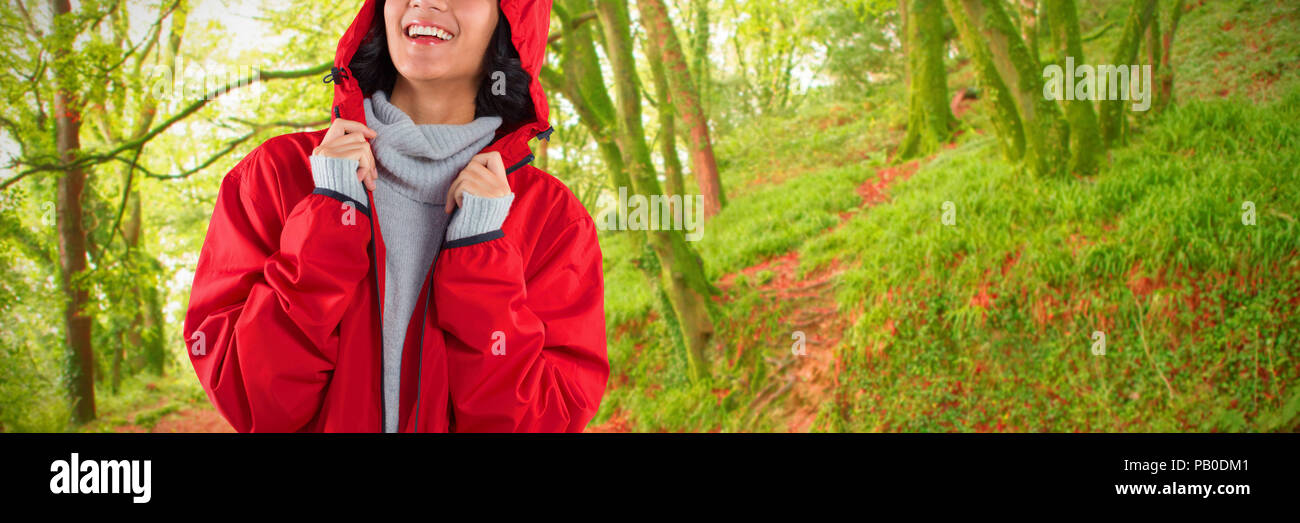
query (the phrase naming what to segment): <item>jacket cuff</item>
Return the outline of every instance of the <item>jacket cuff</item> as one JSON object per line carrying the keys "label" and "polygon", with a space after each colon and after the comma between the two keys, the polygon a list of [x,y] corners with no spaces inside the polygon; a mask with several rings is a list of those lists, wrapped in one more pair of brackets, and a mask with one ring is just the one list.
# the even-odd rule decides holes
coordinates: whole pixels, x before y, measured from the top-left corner
{"label": "jacket cuff", "polygon": [[463,192],[462,205],[451,220],[446,237],[447,243],[499,230],[507,217],[514,197],[513,193],[498,198],[484,198],[476,196],[467,192]]}
{"label": "jacket cuff", "polygon": [[364,210],[367,206],[368,199],[363,184],[357,179],[356,175],[359,164],[355,159],[338,158],[315,155],[310,155],[312,175],[317,189],[322,189],[335,193],[353,201]]}

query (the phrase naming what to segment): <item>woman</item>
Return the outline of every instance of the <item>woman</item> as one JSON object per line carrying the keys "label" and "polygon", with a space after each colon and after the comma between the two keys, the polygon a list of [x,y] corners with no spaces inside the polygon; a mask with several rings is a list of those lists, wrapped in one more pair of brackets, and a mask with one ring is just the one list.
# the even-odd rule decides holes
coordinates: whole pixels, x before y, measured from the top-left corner
{"label": "woman", "polygon": [[196,270],[184,332],[194,368],[214,405],[238,431],[444,432],[449,431],[581,431],[594,415],[608,379],[601,256],[592,219],[566,186],[530,164],[529,138],[550,133],[547,101],[538,81],[549,25],[549,0],[367,0],[339,44],[335,59],[333,119],[329,129],[274,137],[252,151],[224,178]]}

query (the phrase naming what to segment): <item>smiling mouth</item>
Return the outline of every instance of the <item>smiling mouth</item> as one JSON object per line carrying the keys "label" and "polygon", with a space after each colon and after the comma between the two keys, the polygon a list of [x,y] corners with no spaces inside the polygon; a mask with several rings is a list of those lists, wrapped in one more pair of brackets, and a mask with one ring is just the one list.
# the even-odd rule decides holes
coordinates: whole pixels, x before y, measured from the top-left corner
{"label": "smiling mouth", "polygon": [[407,26],[404,34],[409,38],[417,42],[438,43],[449,41],[456,36],[449,31],[436,25],[419,22],[415,22]]}

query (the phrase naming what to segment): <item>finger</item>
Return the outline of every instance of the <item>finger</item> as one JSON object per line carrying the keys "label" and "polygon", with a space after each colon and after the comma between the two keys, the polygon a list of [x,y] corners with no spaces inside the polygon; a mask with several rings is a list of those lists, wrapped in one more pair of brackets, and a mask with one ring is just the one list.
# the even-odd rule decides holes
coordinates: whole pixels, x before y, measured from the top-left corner
{"label": "finger", "polygon": [[342,127],[336,124],[341,120],[335,120],[328,128],[326,133],[322,138],[322,143],[327,143],[333,138],[343,134]]}
{"label": "finger", "polygon": [[491,172],[497,172],[504,174],[505,169],[501,155],[498,151],[493,151],[486,153],[482,153],[474,156],[471,160],[470,164],[481,165]]}
{"label": "finger", "polygon": [[462,177],[455,182],[456,190],[449,193],[448,198],[452,203],[451,207],[453,211],[457,208],[461,206],[462,198],[463,193],[470,184],[470,179]]}
{"label": "finger", "polygon": [[364,184],[369,178],[369,169],[365,165],[359,154],[357,157],[358,165],[355,175],[356,179]]}
{"label": "finger", "polygon": [[485,186],[494,184],[499,179],[504,179],[504,175],[494,170],[490,167],[480,165],[476,165],[476,179],[481,180]]}
{"label": "finger", "polygon": [[362,153],[362,158],[359,163],[363,170],[364,176],[363,182],[369,191],[374,192],[378,176],[377,168],[375,162],[371,149],[367,146]]}
{"label": "finger", "polygon": [[462,187],[462,192],[467,192],[476,196],[488,198],[500,196],[508,191],[508,183],[502,175],[492,172],[482,165],[477,164],[466,168],[465,178],[475,183]]}
{"label": "finger", "polygon": [[473,178],[464,177],[458,185],[454,197],[455,207],[462,207],[463,205],[465,194],[477,194],[482,184]]}
{"label": "finger", "polygon": [[476,179],[484,176],[487,171],[486,167],[479,163],[470,162],[462,171],[459,176],[462,178],[474,178]]}
{"label": "finger", "polygon": [[486,153],[487,159],[485,166],[493,173],[503,176],[506,174],[501,154],[497,151],[493,151],[489,153]]}
{"label": "finger", "polygon": [[356,168],[358,172],[363,171],[364,167],[366,149],[363,143],[357,145],[334,149],[329,151],[330,155],[336,158],[357,161],[357,166]]}
{"label": "finger", "polygon": [[346,134],[355,133],[360,134],[368,138],[374,138],[378,133],[359,122],[341,119],[336,119],[335,124]]}
{"label": "finger", "polygon": [[460,187],[458,194],[460,198],[458,201],[458,205],[462,204],[464,195],[469,194],[479,196],[482,194],[482,189],[484,185],[482,181],[474,179],[467,179]]}
{"label": "finger", "polygon": [[369,150],[367,149],[361,152],[359,163],[359,168],[362,169],[368,178],[377,178],[377,173],[375,161]]}
{"label": "finger", "polygon": [[358,133],[351,133],[335,138],[332,144],[337,145],[348,145],[358,143],[367,143],[367,137]]}
{"label": "finger", "polygon": [[333,147],[322,150],[322,154],[332,157],[339,158],[354,159],[360,163],[361,155],[369,149],[367,144],[361,143],[337,147]]}
{"label": "finger", "polygon": [[457,201],[456,196],[464,180],[462,177],[458,177],[450,186],[446,197],[445,208],[445,212],[450,215],[455,208]]}
{"label": "finger", "polygon": [[[345,151],[350,152],[362,149],[369,149],[369,144],[363,140],[352,140],[350,141],[330,144],[324,148],[328,150]],[[344,140],[342,137],[340,140]]]}
{"label": "finger", "polygon": [[322,140],[324,142],[348,134],[348,127],[358,122],[340,118],[336,118],[331,124]]}

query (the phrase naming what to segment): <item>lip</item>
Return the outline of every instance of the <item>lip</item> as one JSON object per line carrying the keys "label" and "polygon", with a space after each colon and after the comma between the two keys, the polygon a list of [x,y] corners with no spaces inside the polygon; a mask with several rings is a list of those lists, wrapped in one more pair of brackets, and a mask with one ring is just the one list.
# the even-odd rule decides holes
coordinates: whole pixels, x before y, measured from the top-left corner
{"label": "lip", "polygon": [[452,35],[453,40],[459,35],[446,27],[436,23],[420,20],[414,20],[407,23],[402,26],[402,34],[403,38],[412,44],[432,46],[446,44],[451,42],[451,40],[443,40],[439,38],[435,38],[417,39],[409,36],[409,31],[412,26],[423,26],[436,28]]}

